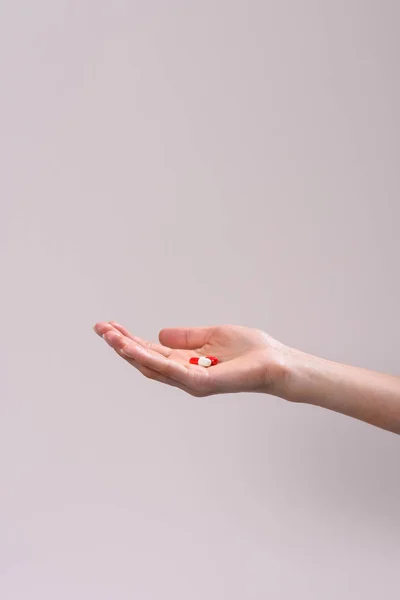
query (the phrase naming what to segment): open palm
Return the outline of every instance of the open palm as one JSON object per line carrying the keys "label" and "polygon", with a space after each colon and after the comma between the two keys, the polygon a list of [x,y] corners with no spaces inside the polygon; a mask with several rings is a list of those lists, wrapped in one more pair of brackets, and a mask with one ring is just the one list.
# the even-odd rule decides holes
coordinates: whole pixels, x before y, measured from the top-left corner
{"label": "open palm", "polygon": [[[206,327],[163,329],[159,335],[159,343],[149,342],[131,334],[127,329],[115,322],[98,322],[94,328],[117,353],[146,377],[181,389],[194,396],[205,396],[219,393],[253,391],[265,392],[270,390],[282,371],[282,358],[285,347],[262,331],[239,326],[229,325]],[[214,355],[220,360],[217,365],[207,368],[190,364],[189,359],[194,356],[198,357]]]}

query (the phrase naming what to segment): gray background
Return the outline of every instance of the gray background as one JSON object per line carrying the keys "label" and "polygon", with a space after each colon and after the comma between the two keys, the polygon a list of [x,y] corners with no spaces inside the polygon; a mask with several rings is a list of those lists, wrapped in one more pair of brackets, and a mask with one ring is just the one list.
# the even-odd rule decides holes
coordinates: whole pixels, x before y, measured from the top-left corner
{"label": "gray background", "polygon": [[272,397],[246,394],[196,399],[144,379],[119,358],[90,329],[97,320],[118,320],[140,335],[154,340],[162,326],[232,323],[261,327],[285,343],[334,360],[399,374],[399,109],[399,3],[395,1],[154,1],[46,0],[2,2],[0,7],[1,139],[2,348],[2,399],[0,407],[0,592],[2,600],[286,599],[399,598],[400,516],[399,437],[319,408],[293,405]]}

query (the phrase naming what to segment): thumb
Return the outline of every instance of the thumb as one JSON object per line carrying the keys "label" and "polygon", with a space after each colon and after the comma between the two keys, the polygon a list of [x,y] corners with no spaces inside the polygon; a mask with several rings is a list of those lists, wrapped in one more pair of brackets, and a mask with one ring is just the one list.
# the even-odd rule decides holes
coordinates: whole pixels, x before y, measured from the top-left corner
{"label": "thumb", "polygon": [[159,334],[159,340],[161,344],[170,348],[177,349],[196,349],[202,347],[209,341],[213,328],[211,327],[192,327],[190,328],[166,328],[161,330]]}

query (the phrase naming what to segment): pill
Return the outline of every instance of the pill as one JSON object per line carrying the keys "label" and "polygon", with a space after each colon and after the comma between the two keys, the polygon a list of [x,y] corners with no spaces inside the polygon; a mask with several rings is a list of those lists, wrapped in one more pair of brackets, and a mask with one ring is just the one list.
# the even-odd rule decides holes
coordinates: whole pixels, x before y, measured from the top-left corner
{"label": "pill", "polygon": [[216,357],[212,356],[207,356],[207,358],[211,360],[211,364],[214,365],[216,365],[218,363],[218,359]]}
{"label": "pill", "polygon": [[217,364],[218,360],[216,357],[206,356],[208,357],[194,357],[190,358],[190,364],[196,364],[200,366],[207,367]]}

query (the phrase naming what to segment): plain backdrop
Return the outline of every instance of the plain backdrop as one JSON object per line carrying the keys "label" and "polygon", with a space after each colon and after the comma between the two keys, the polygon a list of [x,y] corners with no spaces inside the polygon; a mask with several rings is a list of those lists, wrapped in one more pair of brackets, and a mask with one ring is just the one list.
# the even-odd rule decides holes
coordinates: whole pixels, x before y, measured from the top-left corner
{"label": "plain backdrop", "polygon": [[244,394],[197,399],[143,378],[91,331],[95,321],[116,319],[140,336],[155,340],[162,326],[232,323],[263,328],[286,344],[338,361],[399,375],[400,142],[399,3],[394,1],[334,0],[330,1],[126,0],[2,0],[0,7],[0,178],[2,270],[1,282],[0,523],[0,596],[2,600],[262,600],[398,599],[400,552],[400,437],[317,407],[292,405],[274,397]]}

